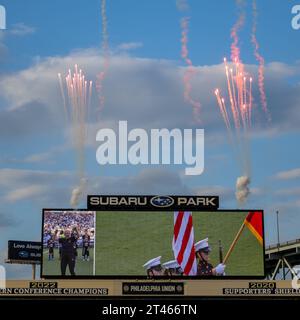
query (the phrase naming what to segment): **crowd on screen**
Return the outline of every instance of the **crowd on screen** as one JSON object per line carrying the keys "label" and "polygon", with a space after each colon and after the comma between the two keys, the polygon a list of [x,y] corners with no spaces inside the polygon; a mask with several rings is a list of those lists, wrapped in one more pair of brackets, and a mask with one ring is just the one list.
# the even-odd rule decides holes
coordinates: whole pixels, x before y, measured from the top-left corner
{"label": "crowd on screen", "polygon": [[91,246],[93,246],[94,241],[95,237],[95,212],[69,211],[45,211],[44,216],[44,220],[43,243],[44,247],[48,247],[49,240],[54,241],[55,247],[59,247],[59,239],[67,229],[77,238],[77,243],[78,247],[82,246],[82,237],[86,232],[90,237]]}

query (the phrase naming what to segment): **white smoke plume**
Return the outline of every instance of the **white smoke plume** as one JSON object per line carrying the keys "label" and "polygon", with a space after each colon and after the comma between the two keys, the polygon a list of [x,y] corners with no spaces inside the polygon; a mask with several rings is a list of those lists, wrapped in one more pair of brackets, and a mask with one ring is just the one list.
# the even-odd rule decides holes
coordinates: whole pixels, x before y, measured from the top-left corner
{"label": "white smoke plume", "polygon": [[248,196],[250,193],[249,185],[250,183],[251,182],[249,177],[247,176],[240,176],[242,177],[238,177],[236,183],[236,198],[239,203],[242,204],[246,201]]}
{"label": "white smoke plume", "polygon": [[87,179],[85,178],[81,178],[79,186],[75,187],[72,191],[70,202],[70,204],[72,208],[76,208],[78,205],[80,201],[80,199],[84,192],[86,187],[87,181]]}

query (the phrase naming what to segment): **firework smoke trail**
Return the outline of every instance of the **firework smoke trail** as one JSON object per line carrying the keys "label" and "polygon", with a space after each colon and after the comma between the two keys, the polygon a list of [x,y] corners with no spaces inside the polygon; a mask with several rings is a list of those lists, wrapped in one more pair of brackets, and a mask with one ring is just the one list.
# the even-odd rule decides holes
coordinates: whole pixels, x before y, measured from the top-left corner
{"label": "firework smoke trail", "polygon": [[230,134],[231,132],[231,128],[229,120],[228,115],[226,108],[224,99],[220,97],[220,93],[218,89],[217,90],[216,88],[215,93],[220,110],[221,113],[227,129]]}
{"label": "firework smoke trail", "polygon": [[237,98],[233,97],[233,93],[235,93],[235,87],[233,81],[230,81],[229,70],[226,58],[224,58],[225,72],[227,81],[227,85],[229,97],[231,108],[232,113],[236,129],[240,127],[240,125],[238,113],[236,102],[235,103],[236,99]]}
{"label": "firework smoke trail", "polygon": [[[249,187],[250,181],[250,164],[249,139],[248,131],[251,127],[252,109],[252,78],[247,75],[244,69],[245,69],[240,57],[239,38],[238,34],[244,25],[245,21],[245,4],[244,0],[235,0],[239,10],[239,15],[237,21],[232,28],[230,35],[232,39],[231,50],[231,59],[235,69],[228,67],[226,59],[224,61],[228,95],[231,107],[231,111],[235,132],[236,140],[235,147],[237,151],[237,155],[242,165],[243,175],[237,178],[236,187],[236,198],[239,203],[242,204],[246,201],[250,191]],[[222,111],[219,103],[226,100],[220,95],[218,88],[215,92],[217,97],[217,101],[226,126],[228,129],[228,122],[224,115],[225,115],[224,108],[226,108],[225,102],[222,105]],[[242,133],[239,129],[243,129]]]}
{"label": "firework smoke trail", "polygon": [[184,85],[184,97],[186,101],[192,105],[193,109],[194,116],[197,122],[201,122],[200,118],[200,114],[201,106],[200,102],[193,99],[191,96],[192,87],[191,82],[192,79],[196,73],[197,72],[191,60],[188,56],[188,45],[187,47],[188,39],[188,35],[189,17],[185,17],[181,19],[181,24],[182,34],[181,41],[182,45],[181,50],[181,55],[182,59],[186,62],[187,66],[187,70],[184,73],[183,79]]}
{"label": "firework smoke trail", "polygon": [[267,117],[268,121],[271,121],[271,117],[268,109],[264,83],[264,77],[265,63],[264,59],[260,53],[259,52],[259,45],[258,41],[256,37],[257,25],[257,9],[256,0],[253,0],[252,4],[253,12],[253,22],[251,40],[253,44],[254,48],[254,55],[259,64],[258,69],[258,86],[260,94],[260,99],[263,110],[265,113]]}
{"label": "firework smoke trail", "polygon": [[[249,188],[250,180],[250,166],[249,159],[250,159],[248,147],[248,131],[251,126],[252,93],[252,78],[248,78],[245,73],[241,72],[241,64],[236,58],[233,64],[235,71],[235,76],[233,70],[233,69],[227,62],[226,58],[224,58],[225,74],[227,89],[227,95],[230,106],[229,110],[227,110],[225,99],[221,94],[219,89],[215,89],[215,94],[220,111],[228,132],[230,140],[237,152],[238,158],[242,164],[243,175],[237,179],[236,189],[236,197],[239,203],[241,204],[245,202],[250,192]],[[232,128],[234,128],[236,142],[234,142]]]}
{"label": "firework smoke trail", "polygon": [[244,203],[247,199],[247,198],[250,193],[249,185],[250,183],[251,182],[249,177],[247,176],[240,176],[242,177],[238,177],[236,183],[236,197],[239,203]]}
{"label": "firework smoke trail", "polygon": [[104,62],[103,69],[97,76],[96,87],[98,93],[100,108],[100,112],[103,108],[105,103],[105,99],[103,91],[103,83],[106,77],[109,66],[109,52],[108,35],[107,26],[106,5],[106,0],[101,0],[101,10],[102,32],[102,50],[104,58]]}
{"label": "firework smoke trail", "polygon": [[80,199],[84,192],[85,191],[88,180],[84,178],[82,178],[81,177],[79,186],[75,187],[72,191],[70,202],[70,205],[73,207],[71,208],[75,208],[78,206]]}
{"label": "firework smoke trail", "polygon": [[235,86],[233,73],[233,69],[231,67],[230,70],[230,77],[232,90],[233,98],[234,107],[236,119],[235,118],[236,127],[240,128],[239,115],[239,111],[237,105],[236,89]]}
{"label": "firework smoke trail", "polygon": [[63,87],[63,83],[62,78],[60,73],[58,73],[59,84],[60,88],[61,96],[62,96],[64,109],[66,120],[68,119],[68,112],[66,102],[66,98]]}
{"label": "firework smoke trail", "polygon": [[238,32],[241,30],[244,25],[245,21],[245,12],[243,8],[244,4],[244,0],[237,0],[236,3],[239,9],[239,16],[237,21],[234,25],[231,30],[231,34],[230,35],[233,41],[232,40],[231,49],[231,60],[239,64],[238,66],[239,70],[243,73],[244,72],[244,68],[240,58],[240,49],[238,45],[239,41]]}
{"label": "firework smoke trail", "polygon": [[[240,66],[241,64],[237,62],[234,63],[236,71],[236,76],[233,75],[233,69],[229,67],[226,58],[224,58],[225,73],[227,86],[228,98],[230,104],[233,121],[236,132],[238,135],[241,125],[245,132],[248,130],[251,125],[251,119],[252,97],[252,78],[248,79],[246,75],[239,71]],[[215,92],[218,104],[222,113],[223,119],[226,118],[226,127],[228,127],[228,123],[227,119],[229,119],[228,114],[226,107],[224,111],[225,104],[220,103],[225,100],[221,95],[219,89],[216,89]]]}
{"label": "firework smoke trail", "polygon": [[[70,202],[73,207],[77,206],[81,195],[82,195],[85,187],[86,181],[84,177],[84,171],[85,159],[84,155],[85,143],[87,133],[86,124],[88,115],[88,111],[92,93],[92,81],[88,82],[83,74],[82,70],[78,70],[78,66],[76,64],[74,74],[69,70],[65,78],[65,87],[60,73],[58,76],[65,111],[67,115],[67,120],[71,121],[72,127],[72,131],[73,143],[77,151],[77,157],[78,175],[80,179],[80,185],[73,190]],[[65,99],[67,95],[68,99]]]}
{"label": "firework smoke trail", "polygon": [[252,125],[251,123],[252,111],[252,80],[253,82],[252,78],[250,78],[249,83],[249,127],[253,126]]}
{"label": "firework smoke trail", "polygon": [[78,162],[79,174],[81,178],[83,176],[84,168],[84,150],[86,135],[86,124],[89,106],[88,103],[91,99],[92,89],[92,80],[88,83],[85,79],[85,76],[81,70],[78,71],[78,67],[79,66],[75,65],[75,71],[72,76],[71,69],[66,77],[66,86],[68,95],[70,110],[71,119],[73,123],[74,137],[74,144],[76,145],[78,153]]}
{"label": "firework smoke trail", "polygon": [[[245,128],[246,116],[247,118],[246,111],[244,105],[245,105],[244,101],[246,101],[245,94],[246,91],[244,77],[245,77],[244,66],[242,62],[240,57],[239,38],[238,34],[244,25],[245,21],[245,11],[244,7],[245,3],[244,0],[236,0],[236,4],[238,8],[239,12],[238,18],[236,22],[232,28],[230,35],[232,39],[231,50],[231,59],[235,66],[235,82],[234,79],[233,71],[230,72],[231,83],[228,83],[228,88],[231,84],[232,88],[233,103],[235,112],[234,112],[233,116],[235,123],[235,127],[239,129],[241,121]],[[224,59],[225,66],[226,68],[226,62]],[[228,73],[228,70],[225,71]]]}

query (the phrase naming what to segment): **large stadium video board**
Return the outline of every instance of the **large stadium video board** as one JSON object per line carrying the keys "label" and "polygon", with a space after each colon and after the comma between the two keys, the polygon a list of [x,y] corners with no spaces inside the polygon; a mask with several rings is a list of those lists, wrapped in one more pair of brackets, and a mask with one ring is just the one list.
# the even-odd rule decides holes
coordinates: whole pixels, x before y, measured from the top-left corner
{"label": "large stadium video board", "polygon": [[250,211],[242,210],[194,211],[108,211],[70,210],[44,209],[42,234],[43,240],[43,255],[41,271],[41,278],[66,278],[70,277],[83,278],[137,279],[156,278],[183,278],[188,279],[211,278],[263,278],[265,274],[264,269],[264,245],[263,214],[261,210]]}

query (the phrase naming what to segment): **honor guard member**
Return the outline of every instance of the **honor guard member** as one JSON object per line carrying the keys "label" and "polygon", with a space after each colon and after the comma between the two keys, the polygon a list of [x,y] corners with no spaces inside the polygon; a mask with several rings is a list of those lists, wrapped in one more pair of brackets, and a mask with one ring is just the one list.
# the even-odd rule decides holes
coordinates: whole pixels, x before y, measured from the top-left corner
{"label": "honor guard member", "polygon": [[90,239],[90,234],[89,236],[88,231],[86,228],[84,236],[83,234],[82,237],[82,254],[83,260],[88,261],[89,261],[89,255]]}
{"label": "honor guard member", "polygon": [[150,277],[163,276],[164,274],[164,269],[162,268],[161,261],[161,256],[155,258],[150,260],[143,265],[143,267],[145,267],[147,272],[147,276]]}
{"label": "honor guard member", "polygon": [[77,248],[78,250],[78,245],[77,241],[79,237],[78,230],[77,232],[77,227],[75,226],[73,226],[71,234],[71,237],[73,237],[77,240],[74,242],[74,246],[75,258],[77,258],[78,254]]}
{"label": "honor guard member", "polygon": [[172,260],[167,262],[162,265],[165,270],[165,274],[168,276],[179,276],[183,275],[183,271],[180,266],[176,260]]}
{"label": "honor guard member", "polygon": [[48,249],[49,250],[48,255],[48,260],[51,261],[49,260],[54,260],[54,248],[55,244],[53,236],[51,236],[47,243]]}
{"label": "honor guard member", "polygon": [[211,251],[211,249],[208,242],[208,238],[201,240],[195,244],[195,249],[196,257],[198,258],[197,271],[197,275],[198,275],[204,276],[202,275],[210,276],[212,275],[217,276],[224,275],[225,265],[221,263],[219,264],[214,268],[210,262],[209,264],[209,255]]}
{"label": "honor guard member", "polygon": [[61,275],[65,277],[67,265],[68,266],[69,266],[70,275],[75,276],[75,258],[74,243],[76,242],[76,238],[72,235],[71,231],[67,229],[64,233],[64,236],[63,236],[59,238],[59,242],[61,245]]}

